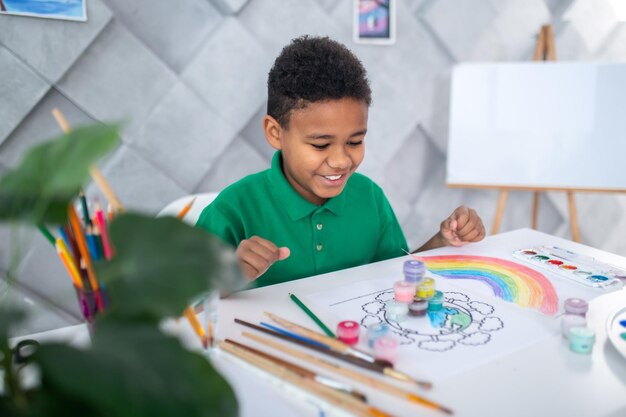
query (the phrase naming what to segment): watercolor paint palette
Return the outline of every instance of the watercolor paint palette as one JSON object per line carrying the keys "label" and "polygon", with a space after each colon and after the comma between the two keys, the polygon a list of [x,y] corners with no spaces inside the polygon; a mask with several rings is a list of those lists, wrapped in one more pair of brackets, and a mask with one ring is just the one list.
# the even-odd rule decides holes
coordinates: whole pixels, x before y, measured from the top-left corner
{"label": "watercolor paint palette", "polygon": [[607,334],[609,339],[620,354],[626,358],[626,307],[623,307],[614,313],[610,315],[607,321]]}
{"label": "watercolor paint palette", "polygon": [[573,281],[587,286],[612,290],[621,288],[623,284],[622,280],[626,280],[626,271],[611,265],[600,262],[591,257],[575,253],[565,249],[554,246],[539,246],[514,251],[513,255],[514,257]]}

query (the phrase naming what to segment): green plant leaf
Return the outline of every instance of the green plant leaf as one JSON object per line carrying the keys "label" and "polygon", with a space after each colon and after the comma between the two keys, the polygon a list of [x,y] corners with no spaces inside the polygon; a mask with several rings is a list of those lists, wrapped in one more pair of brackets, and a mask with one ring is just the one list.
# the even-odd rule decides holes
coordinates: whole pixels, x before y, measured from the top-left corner
{"label": "green plant leaf", "polygon": [[10,334],[9,329],[14,326],[23,320],[25,316],[24,312],[18,309],[12,307],[6,306],[0,306],[0,343],[7,342]]}
{"label": "green plant leaf", "polygon": [[216,288],[225,291],[242,288],[246,281],[239,272],[233,250],[216,237],[171,217],[156,218],[130,213],[119,215],[112,223],[110,233],[116,254],[109,263],[96,263],[97,276],[105,282],[111,303],[107,316],[148,320],[157,322],[164,317],[179,316],[192,300],[208,290]]}
{"label": "green plant leaf", "polygon": [[32,223],[63,223],[66,219],[67,205],[70,200],[77,195],[80,188],[89,179],[89,167],[117,145],[119,125],[94,125],[77,128],[66,134],[31,149],[18,167],[8,172],[0,181],[0,220],[16,219]]}
{"label": "green plant leaf", "polygon": [[[61,394],[58,398],[67,397],[92,406],[100,415],[110,417],[164,417],[168,416],[203,417],[215,416],[226,417],[237,415],[237,406],[233,391],[227,383],[213,368],[205,357],[199,354],[186,351],[177,339],[163,335],[152,325],[128,325],[110,322],[106,319],[98,322],[93,347],[89,350],[78,350],[62,345],[41,346],[35,357],[41,369],[43,390]],[[68,410],[58,416],[68,415]]]}

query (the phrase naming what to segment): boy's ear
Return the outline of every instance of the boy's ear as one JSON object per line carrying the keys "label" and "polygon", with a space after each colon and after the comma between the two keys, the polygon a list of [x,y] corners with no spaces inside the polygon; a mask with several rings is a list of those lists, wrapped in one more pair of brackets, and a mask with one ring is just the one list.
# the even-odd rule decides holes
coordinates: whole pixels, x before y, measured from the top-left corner
{"label": "boy's ear", "polygon": [[263,123],[265,136],[268,142],[274,149],[278,150],[282,150],[281,134],[282,128],[276,119],[269,115],[265,115]]}

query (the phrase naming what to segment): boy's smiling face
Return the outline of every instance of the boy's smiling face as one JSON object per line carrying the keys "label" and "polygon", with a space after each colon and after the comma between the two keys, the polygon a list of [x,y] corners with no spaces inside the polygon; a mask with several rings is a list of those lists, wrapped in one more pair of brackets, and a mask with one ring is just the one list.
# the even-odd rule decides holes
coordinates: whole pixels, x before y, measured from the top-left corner
{"label": "boy's smiling face", "polygon": [[291,111],[287,128],[282,127],[272,116],[265,116],[264,127],[266,137],[271,146],[282,151],[284,175],[297,192],[307,200],[317,205],[321,205],[328,199],[340,194],[351,174],[357,169],[364,157],[364,140],[367,129],[368,107],[365,102],[350,98],[309,103],[305,108]]}

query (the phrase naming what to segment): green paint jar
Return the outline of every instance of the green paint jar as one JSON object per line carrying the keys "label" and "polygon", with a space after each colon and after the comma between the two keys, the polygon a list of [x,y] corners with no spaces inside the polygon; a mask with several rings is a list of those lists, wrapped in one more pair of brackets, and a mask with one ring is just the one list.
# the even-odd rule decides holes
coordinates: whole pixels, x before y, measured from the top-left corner
{"label": "green paint jar", "polygon": [[580,327],[574,326],[569,329],[569,346],[572,351],[579,353],[590,353],[592,349],[595,342],[595,333],[592,329],[585,327]]}

